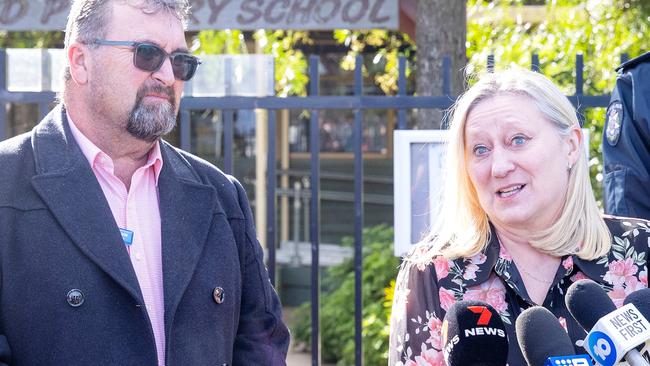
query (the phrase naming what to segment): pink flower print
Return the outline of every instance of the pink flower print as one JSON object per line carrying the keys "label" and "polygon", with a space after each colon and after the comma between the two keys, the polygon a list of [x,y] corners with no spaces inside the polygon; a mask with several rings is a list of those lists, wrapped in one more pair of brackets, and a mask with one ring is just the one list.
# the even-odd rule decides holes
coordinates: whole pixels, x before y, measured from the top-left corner
{"label": "pink flower print", "polygon": [[439,280],[444,278],[448,276],[450,267],[449,262],[446,258],[440,256],[436,258],[435,258],[433,264],[434,262],[434,265],[437,277]]}
{"label": "pink flower print", "polygon": [[479,268],[476,264],[470,263],[465,268],[465,270],[463,274],[463,278],[466,280],[472,280],[476,278],[476,273],[479,269]]}
{"label": "pink flower print", "polygon": [[612,300],[616,306],[618,308],[622,306],[627,294],[623,288],[624,287],[614,287],[613,291],[608,292],[608,295]]}
{"label": "pink flower print", "polygon": [[640,282],[642,282],[646,288],[647,286],[648,288],[648,275],[647,270],[642,270],[644,271],[640,272],[639,277]]}
{"label": "pink flower print", "polygon": [[454,294],[452,291],[441,287],[439,290],[439,296],[441,308],[446,311],[448,310],[450,306],[454,304],[456,301]]}
{"label": "pink flower print", "polygon": [[567,258],[562,261],[562,266],[567,270],[571,269],[573,266],[573,260],[572,256],[568,256]]}
{"label": "pink flower print", "polygon": [[479,265],[485,263],[486,259],[487,261],[487,256],[484,254],[479,252],[475,255],[469,258],[470,262],[475,265]]}
{"label": "pink flower print", "polygon": [[442,336],[441,332],[442,326],[442,321],[432,314],[427,323],[429,330],[430,336],[426,343],[430,343],[433,348],[438,349],[442,349]]}
{"label": "pink flower print", "polygon": [[607,272],[603,278],[603,280],[611,284],[615,287],[621,286],[637,273],[638,267],[634,263],[633,258],[626,258],[628,259],[614,261],[609,264],[609,268]]}
{"label": "pink flower print", "polygon": [[570,277],[570,280],[573,282],[575,282],[582,279],[588,279],[588,278],[583,272],[579,271],[574,274],[574,275]]}
{"label": "pink flower print", "polygon": [[415,364],[418,366],[445,366],[443,352],[440,351],[433,348],[429,349],[423,343],[422,350],[420,356],[415,356]]}
{"label": "pink flower print", "polygon": [[633,292],[643,289],[647,287],[642,281],[639,281],[636,277],[632,277],[626,282],[625,291],[626,295],[628,295]]}
{"label": "pink flower print", "polygon": [[512,261],[512,257],[511,256],[508,252],[505,247],[501,246],[500,249],[499,257],[504,260],[507,261]]}
{"label": "pink flower print", "polygon": [[506,293],[505,288],[499,278],[493,275],[485,282],[479,285],[469,288],[462,299],[469,300],[476,300],[483,301],[491,305],[499,312],[505,312],[507,309],[507,304],[505,298]]}

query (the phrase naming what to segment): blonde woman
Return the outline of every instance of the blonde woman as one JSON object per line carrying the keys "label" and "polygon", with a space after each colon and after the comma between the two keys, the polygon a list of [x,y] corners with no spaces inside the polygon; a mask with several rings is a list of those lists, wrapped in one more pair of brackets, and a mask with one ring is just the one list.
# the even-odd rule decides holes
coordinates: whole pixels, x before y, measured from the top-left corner
{"label": "blonde woman", "polygon": [[583,138],[575,110],[569,101],[552,82],[540,74],[523,70],[510,70],[486,75],[467,91],[456,103],[450,127],[443,200],[438,222],[428,237],[405,257],[397,281],[391,323],[389,365],[444,365],[441,349],[441,323],[446,311],[454,302],[464,299],[480,300],[491,304],[499,313],[506,326],[510,345],[508,360],[510,366],[526,364],[518,347],[514,327],[516,318],[523,310],[534,305],[544,306],[556,315],[573,341],[584,338],[585,332],[571,316],[563,303],[566,289],[578,279],[589,278],[601,284],[619,306],[628,293],[647,286],[647,256],[650,225],[644,220],[602,216],[593,195]]}

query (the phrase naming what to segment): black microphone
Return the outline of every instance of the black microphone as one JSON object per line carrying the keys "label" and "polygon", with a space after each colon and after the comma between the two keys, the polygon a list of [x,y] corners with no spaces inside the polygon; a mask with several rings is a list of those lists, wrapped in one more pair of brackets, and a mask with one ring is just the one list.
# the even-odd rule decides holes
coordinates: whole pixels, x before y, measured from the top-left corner
{"label": "black microphone", "polygon": [[534,306],[524,311],[517,317],[515,325],[518,342],[519,346],[526,361],[529,366],[556,365],[591,365],[590,357],[584,355],[575,355],[575,350],[569,336],[565,330],[561,325],[555,315],[545,308],[540,306]]}
{"label": "black microphone", "polygon": [[595,324],[604,316],[616,310],[616,307],[605,291],[595,282],[587,279],[583,279],[575,282],[569,287],[565,296],[565,302],[569,311],[579,324],[588,332],[592,329]]}
{"label": "black microphone", "polygon": [[608,366],[616,364],[623,358],[632,366],[650,366],[634,348],[647,340],[650,335],[646,330],[650,325],[640,316],[642,312],[632,305],[626,305],[618,310],[607,294],[598,284],[593,281],[584,279],[577,281],[570,286],[566,293],[565,302],[571,314],[588,333],[583,346],[600,365]]}
{"label": "black microphone", "polygon": [[453,304],[448,310],[443,320],[442,330],[443,352],[446,364],[450,366],[506,366],[508,356],[508,341],[505,327],[498,312],[490,305],[481,301],[463,300]]}
{"label": "black microphone", "polygon": [[631,293],[626,297],[624,301],[624,305],[629,304],[633,304],[641,313],[646,319],[650,319],[650,288],[644,288]]}
{"label": "black microphone", "polygon": [[[640,312],[646,319],[650,319],[650,288],[644,288],[631,293],[626,297],[624,301],[624,305],[633,304]],[[646,361],[648,361],[650,356],[650,345],[647,341],[646,343],[639,345],[636,349],[639,351]]]}

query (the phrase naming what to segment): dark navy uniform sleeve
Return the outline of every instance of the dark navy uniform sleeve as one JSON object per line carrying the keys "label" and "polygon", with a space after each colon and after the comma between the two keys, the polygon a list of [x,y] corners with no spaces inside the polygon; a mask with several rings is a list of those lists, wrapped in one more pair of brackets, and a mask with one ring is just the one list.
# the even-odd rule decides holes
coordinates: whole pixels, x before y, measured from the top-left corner
{"label": "dark navy uniform sleeve", "polygon": [[619,74],[607,111],[603,134],[602,145],[604,169],[604,191],[605,213],[620,216],[635,217],[650,219],[650,52],[625,63],[618,68]]}

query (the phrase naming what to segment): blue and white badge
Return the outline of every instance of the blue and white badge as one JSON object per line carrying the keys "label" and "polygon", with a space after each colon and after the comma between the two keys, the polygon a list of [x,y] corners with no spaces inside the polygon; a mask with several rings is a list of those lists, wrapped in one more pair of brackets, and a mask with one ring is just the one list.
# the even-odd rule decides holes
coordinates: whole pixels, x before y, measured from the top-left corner
{"label": "blue and white badge", "polygon": [[592,331],[587,336],[586,342],[585,342],[588,347],[587,350],[589,353],[599,365],[606,366],[613,366],[619,359],[616,346],[610,337],[606,334],[600,331]]}
{"label": "blue and white badge", "polygon": [[119,228],[124,244],[128,246],[132,244],[133,242],[133,240],[134,232],[127,229],[125,229]]}
{"label": "blue and white badge", "polygon": [[592,366],[589,356],[583,354],[583,355],[562,356],[550,357],[545,361],[544,366]]}

